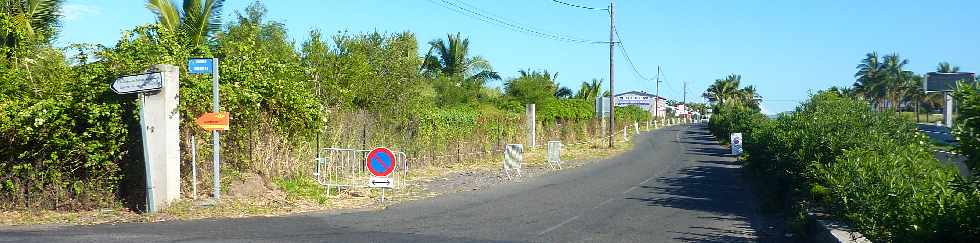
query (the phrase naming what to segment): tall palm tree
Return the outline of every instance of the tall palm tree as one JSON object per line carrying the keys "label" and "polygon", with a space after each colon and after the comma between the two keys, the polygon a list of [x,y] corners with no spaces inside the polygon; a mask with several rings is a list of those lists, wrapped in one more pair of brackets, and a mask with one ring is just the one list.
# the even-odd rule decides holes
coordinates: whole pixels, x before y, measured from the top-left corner
{"label": "tall palm tree", "polygon": [[896,53],[887,55],[883,57],[883,74],[885,88],[884,88],[886,96],[890,103],[891,108],[898,109],[904,91],[903,86],[913,75],[911,71],[904,70],[909,61],[907,59],[903,59]]}
{"label": "tall palm tree", "polygon": [[430,50],[423,63],[423,70],[433,74],[437,74],[449,77],[461,78],[464,83],[482,86],[487,80],[500,80],[499,74],[495,72],[489,62],[481,56],[470,56],[469,49],[469,39],[462,37],[460,33],[456,33],[455,35],[449,34],[445,40],[439,39],[429,42],[430,46]]}
{"label": "tall palm tree", "polygon": [[940,73],[955,73],[960,71],[960,67],[951,65],[950,63],[946,62],[940,62],[937,66],[937,67],[936,71]]}
{"label": "tall palm tree", "polygon": [[187,37],[185,45],[194,49],[198,52],[202,52],[207,49],[205,45],[209,38],[213,37],[213,34],[221,30],[221,17],[224,0],[190,0],[184,0],[182,4],[182,8],[178,9],[172,0],[147,0],[147,8],[157,15],[158,22],[162,28],[172,32],[183,32]]}
{"label": "tall palm tree", "polygon": [[64,0],[0,0],[0,47],[11,48],[16,48],[25,43],[34,42],[48,43],[55,36],[59,22],[59,12]]}
{"label": "tall palm tree", "polygon": [[880,107],[882,103],[881,100],[885,95],[885,86],[883,82],[883,65],[877,53],[876,52],[866,53],[866,57],[857,66],[858,71],[854,75],[857,79],[854,86],[856,92],[860,94]]}

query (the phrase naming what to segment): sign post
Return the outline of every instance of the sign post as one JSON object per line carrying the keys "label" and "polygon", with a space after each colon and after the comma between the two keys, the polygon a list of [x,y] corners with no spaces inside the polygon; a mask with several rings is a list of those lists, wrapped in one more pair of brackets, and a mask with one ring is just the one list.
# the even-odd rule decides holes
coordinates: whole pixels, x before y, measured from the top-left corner
{"label": "sign post", "polygon": [[369,153],[366,159],[365,163],[370,173],[374,175],[369,181],[369,187],[376,188],[381,188],[381,203],[384,204],[384,195],[385,191],[384,188],[392,188],[393,184],[393,180],[388,176],[394,171],[396,164],[396,157],[388,148],[376,148]]}
{"label": "sign post", "polygon": [[179,92],[179,68],[169,65],[156,65],[150,68],[150,72],[120,77],[110,85],[111,90],[118,94],[137,94],[139,101],[139,117],[145,174],[146,198],[146,212],[153,213],[173,200],[179,199],[180,194],[179,181],[179,118],[173,114],[178,114]]}
{"label": "sign post", "polygon": [[[191,74],[212,74],[212,85],[213,103],[212,112],[217,114],[220,110],[219,101],[219,58],[195,58],[188,61],[188,72]],[[220,200],[220,135],[219,130],[212,130],[213,144],[213,196],[215,200]]]}

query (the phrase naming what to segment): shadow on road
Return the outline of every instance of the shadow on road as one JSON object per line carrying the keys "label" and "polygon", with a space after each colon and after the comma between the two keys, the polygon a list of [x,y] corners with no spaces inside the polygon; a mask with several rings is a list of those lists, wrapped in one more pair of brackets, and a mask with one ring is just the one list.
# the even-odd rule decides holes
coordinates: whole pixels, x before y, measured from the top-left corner
{"label": "shadow on road", "polygon": [[659,178],[657,186],[643,186],[648,192],[649,197],[633,198],[627,198],[645,203],[649,206],[667,207],[695,211],[708,212],[722,216],[699,217],[699,219],[718,221],[736,221],[749,223],[736,223],[735,228],[693,227],[685,232],[671,232],[680,235],[675,238],[682,241],[711,242],[778,242],[780,238],[774,237],[769,226],[773,225],[758,214],[757,205],[751,190],[745,188],[745,184],[738,179],[741,173],[741,168],[733,166],[734,162],[728,161],[698,161],[695,166],[681,170],[678,175]]}

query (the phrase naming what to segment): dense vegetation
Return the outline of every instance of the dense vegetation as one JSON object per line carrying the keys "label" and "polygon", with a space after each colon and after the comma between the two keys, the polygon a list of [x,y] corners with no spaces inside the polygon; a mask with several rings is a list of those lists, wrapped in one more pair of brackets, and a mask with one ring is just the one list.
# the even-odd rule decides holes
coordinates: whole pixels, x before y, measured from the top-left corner
{"label": "dense vegetation", "polygon": [[[917,131],[913,123],[890,110],[874,112],[885,101],[865,102],[866,97],[849,90],[832,89],[815,94],[793,112],[769,119],[762,115],[757,108],[740,98],[738,85],[730,85],[730,80],[718,80],[704,96],[716,97],[709,128],[719,140],[727,140],[730,133],[741,132],[745,138],[745,169],[764,186],[773,206],[798,212],[823,211],[847,222],[874,241],[889,242],[972,242],[980,236],[980,185],[960,177],[954,168],[935,159],[928,138]],[[980,138],[976,132],[978,125],[977,102],[980,96],[975,87],[962,85],[956,95],[961,103],[958,132],[962,150],[976,163],[976,145]],[[720,90],[729,90],[728,95],[721,95]]]}
{"label": "dense vegetation", "polygon": [[[113,46],[77,44],[59,50],[50,43],[57,33],[60,0],[0,0],[0,205],[0,209],[42,208],[67,210],[117,206],[121,201],[136,204],[142,199],[142,161],[135,95],[116,95],[107,87],[117,76],[143,72],[156,63],[180,66],[181,161],[190,162],[190,144],[198,143],[200,160],[210,155],[209,135],[193,123],[194,118],[211,109],[211,77],[187,74],[186,59],[193,57],[220,57],[221,81],[221,109],[232,114],[231,130],[222,135],[225,176],[256,173],[269,179],[305,176],[309,173],[316,146],[360,148],[390,146],[404,151],[418,163],[437,164],[431,156],[453,151],[486,151],[510,142],[525,141],[524,105],[538,103],[539,138],[573,140],[594,138],[599,125],[594,116],[594,100],[600,93],[601,79],[584,82],[577,93],[557,85],[557,75],[545,70],[523,70],[518,77],[505,80],[502,88],[487,86],[487,81],[503,79],[486,59],[469,52],[469,40],[458,32],[420,45],[430,51],[421,53],[414,33],[339,33],[328,37],[313,30],[302,44],[292,42],[283,23],[267,20],[265,7],[256,2],[229,21],[221,20],[223,0],[187,1],[180,5],[167,0],[149,0],[147,6],[158,18],[156,22],[127,29]],[[616,114],[622,124],[651,119],[642,109],[620,109]],[[200,173],[209,181],[209,164],[199,164]],[[189,164],[184,164],[182,173],[189,175]],[[199,185],[207,192],[208,183]]]}

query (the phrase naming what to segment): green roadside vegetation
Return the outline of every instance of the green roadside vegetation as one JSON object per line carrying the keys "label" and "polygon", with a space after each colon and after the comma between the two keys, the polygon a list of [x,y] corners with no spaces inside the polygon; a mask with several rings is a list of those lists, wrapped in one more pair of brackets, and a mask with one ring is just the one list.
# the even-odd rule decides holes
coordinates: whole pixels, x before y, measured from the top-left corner
{"label": "green roadside vegetation", "polygon": [[[980,183],[959,176],[954,168],[943,164],[933,157],[932,146],[927,137],[916,131],[913,122],[892,111],[873,112],[875,106],[851,91],[834,88],[816,93],[791,113],[768,119],[753,107],[733,102],[717,102],[709,126],[713,134],[721,140],[726,140],[731,132],[741,132],[745,138],[743,159],[747,175],[763,188],[766,207],[797,215],[790,225],[803,234],[808,212],[819,212],[845,222],[874,242],[973,242],[980,237]],[[959,141],[979,141],[977,104],[980,96],[974,87],[962,86],[956,95],[963,105],[956,134]],[[977,142],[957,148],[970,157],[972,169],[976,172]],[[723,86],[724,80],[719,80],[715,86]],[[705,94],[714,96],[714,91],[710,89]]]}
{"label": "green roadside vegetation", "polygon": [[[298,44],[287,34],[285,24],[267,19],[267,11],[259,1],[235,13],[231,19],[221,19],[223,0],[184,1],[198,4],[176,4],[170,1],[147,1],[147,10],[159,17],[155,23],[134,23],[113,45],[73,44],[60,49],[52,44],[58,29],[58,11],[64,0],[37,0],[39,8],[23,8],[27,0],[0,1],[0,210],[35,217],[31,212],[78,212],[101,209],[117,212],[128,210],[141,211],[144,196],[142,151],[135,95],[115,95],[108,86],[119,76],[145,72],[153,64],[171,64],[180,68],[181,168],[183,196],[191,197],[190,146],[198,145],[198,197],[206,198],[211,189],[210,134],[195,125],[194,118],[211,110],[211,77],[187,74],[186,60],[193,57],[220,57],[221,109],[232,114],[231,129],[222,134],[222,184],[229,189],[232,182],[257,177],[288,195],[267,202],[274,204],[307,203],[333,205],[344,202],[325,197],[309,180],[318,147],[366,148],[385,146],[404,152],[418,163],[440,168],[460,163],[437,155],[497,149],[503,144],[526,142],[525,104],[537,104],[538,141],[560,140],[568,144],[600,137],[600,123],[594,116],[594,100],[601,95],[602,79],[583,81],[577,91],[558,85],[558,74],[545,70],[521,70],[517,77],[501,77],[488,60],[468,50],[470,40],[460,33],[447,34],[446,38],[420,42],[411,31],[392,33],[337,33],[329,37],[314,29]],[[617,109],[618,127],[651,119],[649,113],[637,108]],[[230,200],[227,205],[214,206],[234,211],[251,204]],[[178,212],[194,203],[180,202],[170,211]],[[502,80],[502,87],[487,85]]]}

